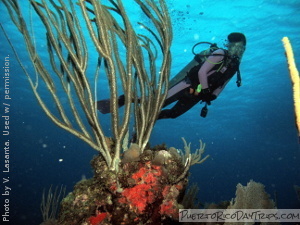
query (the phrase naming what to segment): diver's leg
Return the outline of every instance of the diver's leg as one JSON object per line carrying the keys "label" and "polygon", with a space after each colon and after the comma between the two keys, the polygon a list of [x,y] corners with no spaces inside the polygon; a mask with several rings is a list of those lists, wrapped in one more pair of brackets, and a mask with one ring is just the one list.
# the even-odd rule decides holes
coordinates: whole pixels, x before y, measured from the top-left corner
{"label": "diver's leg", "polygon": [[185,95],[181,97],[175,105],[170,109],[166,109],[161,111],[158,117],[158,119],[176,118],[186,112],[199,102],[201,100],[196,96],[187,96],[186,92]]}
{"label": "diver's leg", "polygon": [[[165,101],[163,107],[164,107],[176,101],[178,101],[181,96],[187,92],[189,92],[190,83],[186,82],[186,80],[184,80],[175,85],[171,88],[168,91],[168,93]],[[110,99],[105,99],[103,100],[97,101],[97,109],[103,114],[111,113],[110,112]],[[118,107],[120,107],[124,106],[125,102],[125,97],[124,95],[120,95],[118,99]],[[132,102],[134,102],[134,99],[132,99]],[[138,103],[140,100],[141,99],[138,99]]]}
{"label": "diver's leg", "polygon": [[165,101],[163,107],[164,107],[174,102],[179,100],[182,95],[189,91],[190,84],[188,83],[184,80],[175,85],[171,88],[168,91],[168,93]]}
{"label": "diver's leg", "polygon": [[[110,112],[110,99],[102,99],[104,100],[97,101],[97,109],[103,114],[111,113]],[[124,106],[125,102],[125,97],[124,95],[120,95],[118,98],[118,107],[120,107]]]}

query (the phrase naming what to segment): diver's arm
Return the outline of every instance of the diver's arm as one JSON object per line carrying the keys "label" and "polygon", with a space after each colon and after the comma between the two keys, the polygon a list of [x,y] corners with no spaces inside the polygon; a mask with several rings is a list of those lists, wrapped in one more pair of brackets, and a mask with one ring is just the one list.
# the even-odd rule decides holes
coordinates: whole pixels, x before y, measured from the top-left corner
{"label": "diver's arm", "polygon": [[215,72],[215,70],[211,71],[212,68],[218,63],[222,60],[223,60],[225,52],[221,49],[219,49],[215,51],[211,54],[221,54],[215,56],[213,55],[209,56],[205,62],[203,64],[198,72],[198,78],[200,83],[202,87],[202,89],[205,89],[209,87],[208,84],[208,76]]}

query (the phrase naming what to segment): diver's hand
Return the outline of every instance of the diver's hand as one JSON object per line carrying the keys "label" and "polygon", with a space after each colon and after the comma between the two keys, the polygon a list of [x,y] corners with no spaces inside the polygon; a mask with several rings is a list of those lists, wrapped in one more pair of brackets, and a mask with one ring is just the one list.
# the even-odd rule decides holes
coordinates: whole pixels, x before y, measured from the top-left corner
{"label": "diver's hand", "polygon": [[202,101],[207,102],[209,103],[217,98],[217,96],[215,94],[211,93],[210,89],[208,88],[204,89],[202,89],[201,92],[201,96],[200,96]]}
{"label": "diver's hand", "polygon": [[199,94],[199,92],[196,92],[198,91],[192,88],[189,88],[189,94],[192,95],[198,96]]}
{"label": "diver's hand", "polygon": [[190,94],[194,94],[192,95],[198,96],[200,94],[202,86],[201,84],[198,84],[197,88],[193,89],[194,88],[190,88]]}

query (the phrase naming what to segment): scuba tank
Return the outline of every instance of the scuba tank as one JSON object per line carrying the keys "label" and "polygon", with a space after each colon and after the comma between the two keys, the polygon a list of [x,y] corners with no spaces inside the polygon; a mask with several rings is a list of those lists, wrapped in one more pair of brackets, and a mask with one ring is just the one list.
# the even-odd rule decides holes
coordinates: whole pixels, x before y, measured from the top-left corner
{"label": "scuba tank", "polygon": [[175,75],[176,76],[172,78],[169,82],[169,88],[173,87],[174,86],[181,81],[186,77],[188,73],[191,69],[199,64],[195,59],[195,57],[181,70],[180,71],[180,72]]}
{"label": "scuba tank", "polygon": [[[190,70],[196,66],[203,63],[206,59],[207,57],[211,55],[212,52],[218,49],[217,45],[209,42],[198,42],[200,43],[196,43],[192,48],[192,53],[195,55],[191,61],[178,73],[169,81],[169,88],[171,88],[178,83],[184,79],[187,75]],[[195,54],[195,47],[201,44],[209,44],[210,46],[208,49],[204,50],[197,54],[196,52]]]}
{"label": "scuba tank", "polygon": [[[199,65],[204,63],[208,56],[209,57],[215,50],[219,49],[217,45],[218,44],[207,42],[197,42],[192,48],[192,52],[194,55],[193,59],[177,74],[169,81],[169,88],[171,88],[175,85],[181,81],[188,75],[189,71],[195,67]],[[201,44],[209,44],[210,46],[209,48],[198,53],[195,52],[195,47]],[[200,113],[200,116],[205,118],[208,112],[207,103],[205,103],[205,105],[202,109]]]}

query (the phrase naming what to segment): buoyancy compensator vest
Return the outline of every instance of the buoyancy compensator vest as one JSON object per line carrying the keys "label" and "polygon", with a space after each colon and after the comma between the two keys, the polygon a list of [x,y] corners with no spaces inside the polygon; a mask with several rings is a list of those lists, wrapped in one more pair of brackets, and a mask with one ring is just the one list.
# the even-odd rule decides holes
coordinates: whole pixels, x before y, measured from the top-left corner
{"label": "buoyancy compensator vest", "polygon": [[[220,63],[216,64],[213,70],[217,70],[214,74],[210,75],[208,79],[209,86],[212,91],[221,86],[228,80],[237,72],[237,87],[241,86],[241,78],[239,70],[239,61],[233,57],[229,56],[227,50],[222,49],[226,54],[214,54],[212,53],[220,48],[215,43],[205,42],[199,42],[194,45],[191,52],[195,55],[193,59],[169,82],[169,87],[172,87],[187,77],[188,77],[190,82],[191,82],[192,88],[196,88],[199,83],[198,77],[197,75],[200,68],[209,56],[213,55],[218,56],[220,55],[225,57]],[[210,46],[209,48],[198,53],[195,52],[195,47],[201,44],[209,44]],[[226,68],[226,72],[224,75],[220,70],[225,66]]]}

